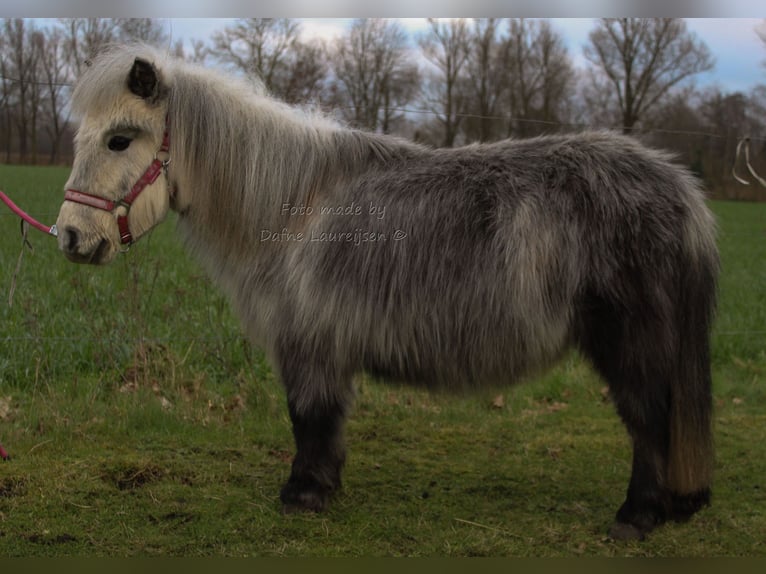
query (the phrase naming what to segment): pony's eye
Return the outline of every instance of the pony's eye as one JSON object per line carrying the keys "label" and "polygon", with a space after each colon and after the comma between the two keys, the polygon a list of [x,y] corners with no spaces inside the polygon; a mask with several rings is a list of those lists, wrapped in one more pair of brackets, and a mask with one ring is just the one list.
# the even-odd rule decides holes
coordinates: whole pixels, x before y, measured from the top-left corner
{"label": "pony's eye", "polygon": [[117,135],[110,138],[107,144],[108,148],[113,151],[123,151],[128,148],[132,140],[131,138]]}

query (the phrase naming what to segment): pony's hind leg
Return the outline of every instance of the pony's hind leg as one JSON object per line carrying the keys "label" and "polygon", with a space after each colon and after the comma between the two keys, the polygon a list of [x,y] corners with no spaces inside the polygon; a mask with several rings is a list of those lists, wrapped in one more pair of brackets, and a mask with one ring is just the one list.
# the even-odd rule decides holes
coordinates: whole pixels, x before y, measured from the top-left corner
{"label": "pony's hind leg", "polygon": [[669,453],[670,407],[670,387],[673,370],[667,358],[668,350],[660,322],[653,322],[644,315],[641,319],[629,319],[603,300],[593,298],[587,304],[583,330],[579,336],[581,349],[608,384],[611,396],[632,440],[633,450],[632,470],[625,501],[619,509],[609,533],[614,539],[641,539],[651,530],[668,519],[671,500],[665,485],[665,477]]}
{"label": "pony's hind leg", "polygon": [[284,512],[309,511],[319,512],[327,509],[332,495],[341,488],[341,473],[345,460],[345,447],[343,437],[343,429],[351,391],[350,377],[339,377],[327,366],[300,360],[302,353],[295,353],[289,361],[280,360],[282,380],[287,392],[288,404],[296,448],[289,478],[283,487],[280,496]]}
{"label": "pony's hind leg", "polygon": [[608,532],[613,539],[643,539],[646,534],[669,519],[669,494],[664,485],[664,477],[668,453],[667,444],[668,440],[667,425],[669,420],[667,408],[660,399],[655,406],[648,406],[653,400],[647,397],[639,398],[637,403],[632,403],[637,398],[628,396],[632,393],[621,393],[626,396],[615,398],[617,409],[626,425],[633,443],[633,456],[631,474],[625,500],[617,512],[615,521]]}

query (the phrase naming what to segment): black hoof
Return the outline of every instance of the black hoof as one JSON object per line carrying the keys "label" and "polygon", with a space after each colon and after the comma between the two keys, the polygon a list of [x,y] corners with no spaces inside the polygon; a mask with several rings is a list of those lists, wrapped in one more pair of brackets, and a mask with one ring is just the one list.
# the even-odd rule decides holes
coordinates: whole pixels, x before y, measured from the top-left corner
{"label": "black hoof", "polygon": [[646,536],[646,532],[632,524],[620,522],[615,522],[609,529],[608,535],[611,539],[619,541],[627,541],[634,540],[643,541]]}
{"label": "black hoof", "polygon": [[646,497],[639,505],[633,500],[626,500],[618,511],[614,523],[609,531],[609,536],[616,540],[644,540],[647,534],[668,520],[668,498],[664,495],[660,497]]}
{"label": "black hoof", "polygon": [[280,495],[280,499],[283,505],[282,510],[283,514],[289,514],[301,512],[324,512],[329,506],[330,500],[336,489],[331,487],[326,487],[313,480],[295,480],[291,478],[283,488]]}

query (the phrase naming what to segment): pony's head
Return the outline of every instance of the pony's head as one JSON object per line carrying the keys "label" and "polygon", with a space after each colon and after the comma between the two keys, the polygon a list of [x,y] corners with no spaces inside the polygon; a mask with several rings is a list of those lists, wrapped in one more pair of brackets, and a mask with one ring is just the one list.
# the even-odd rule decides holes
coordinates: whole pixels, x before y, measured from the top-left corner
{"label": "pony's head", "polygon": [[166,123],[169,90],[166,81],[151,56],[145,58],[126,51],[104,52],[90,64],[76,85],[72,99],[73,111],[82,118],[75,139],[75,155],[72,171],[66,186],[65,200],[60,210],[57,221],[59,247],[70,260],[83,263],[104,264],[163,220],[168,213],[171,190],[166,171],[169,161],[168,127]]}

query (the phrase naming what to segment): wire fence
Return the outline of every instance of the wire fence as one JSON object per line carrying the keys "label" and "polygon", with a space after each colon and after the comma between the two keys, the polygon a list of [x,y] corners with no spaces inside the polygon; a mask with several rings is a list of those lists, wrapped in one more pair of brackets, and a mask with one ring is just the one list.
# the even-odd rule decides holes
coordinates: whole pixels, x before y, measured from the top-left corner
{"label": "wire fence", "polygon": [[[725,140],[734,137],[736,141],[747,138],[753,141],[766,142],[766,136],[752,135],[748,133],[736,134],[729,133],[723,134],[710,131],[673,129],[637,126],[626,126],[612,123],[606,124],[595,124],[591,122],[568,122],[518,117],[510,115],[483,115],[465,112],[457,112],[451,115],[456,118],[512,122],[516,123],[551,127],[560,129],[585,130],[609,130],[634,133],[644,135],[658,134],[669,135],[677,135],[712,138]],[[391,112],[438,116],[445,115],[442,111],[430,109],[395,107],[385,108]],[[340,106],[332,109],[341,110],[355,110],[353,106]]]}
{"label": "wire fence", "polygon": [[[0,336],[0,342],[5,344],[22,343],[36,343],[44,340],[52,343],[117,345],[125,342],[123,333],[112,336],[91,335],[66,336],[27,334]],[[245,335],[236,329],[227,334],[196,336],[181,335],[165,336],[139,336],[130,342],[137,344],[147,343],[164,345],[171,344],[185,344],[226,345],[240,343],[245,340]],[[744,133],[733,137],[731,133],[722,134],[710,131],[684,130],[657,128],[637,128],[631,130],[645,135],[652,134],[673,135],[688,137],[740,141],[747,136],[752,141],[766,142],[766,137],[754,137]],[[548,126],[552,128],[585,130],[590,129],[623,129],[615,126],[596,126],[592,124],[569,122],[558,122],[521,118],[516,118],[512,121]],[[716,336],[728,338],[747,337],[761,338],[766,337],[766,330],[730,329],[723,329],[714,331]],[[766,236],[766,220],[762,229],[755,231],[735,231],[719,232],[723,236]],[[438,111],[432,110],[403,107],[391,109],[399,113],[439,115]],[[465,118],[509,121],[508,116],[484,116],[466,113],[458,115]],[[33,212],[34,216],[47,220],[54,220],[59,213],[51,211]],[[15,214],[0,207],[0,217],[9,217],[18,218]]]}
{"label": "wire fence", "polygon": [[[465,112],[457,112],[451,115],[457,119],[485,120],[533,126],[543,126],[551,128],[551,132],[599,130],[616,131],[643,136],[661,135],[668,136],[682,136],[715,140],[730,141],[735,146],[744,140],[766,143],[766,135],[761,135],[742,132],[735,133],[730,130],[726,134],[707,130],[691,130],[638,126],[625,126],[620,124],[608,123],[598,124],[591,122],[563,121],[557,121],[520,117],[509,115],[483,115]],[[388,112],[435,117],[444,117],[444,112],[433,109],[402,107],[389,107]],[[328,113],[346,110],[356,110],[351,106],[335,106],[327,109]]]}
{"label": "wire fence", "polygon": [[[744,182],[734,174],[735,164],[741,163],[739,147],[746,141],[766,143],[766,136],[754,135],[747,133],[721,133],[710,131],[672,129],[636,126],[628,128],[620,125],[554,121],[496,115],[487,116],[469,113],[457,113],[453,116],[465,119],[500,121],[540,126],[547,126],[557,131],[570,130],[584,131],[593,130],[628,131],[642,136],[661,135],[681,136],[692,138],[703,138],[731,142],[733,164],[729,168],[729,173],[733,174],[731,182],[743,186],[752,185]],[[396,107],[388,109],[393,112],[435,116],[440,116],[441,112],[430,109]],[[36,215],[42,218],[57,217],[57,212],[37,212]],[[8,216],[13,214],[0,209],[0,216]],[[334,110],[350,110],[354,107],[338,107]],[[765,157],[760,161],[766,161]]]}

